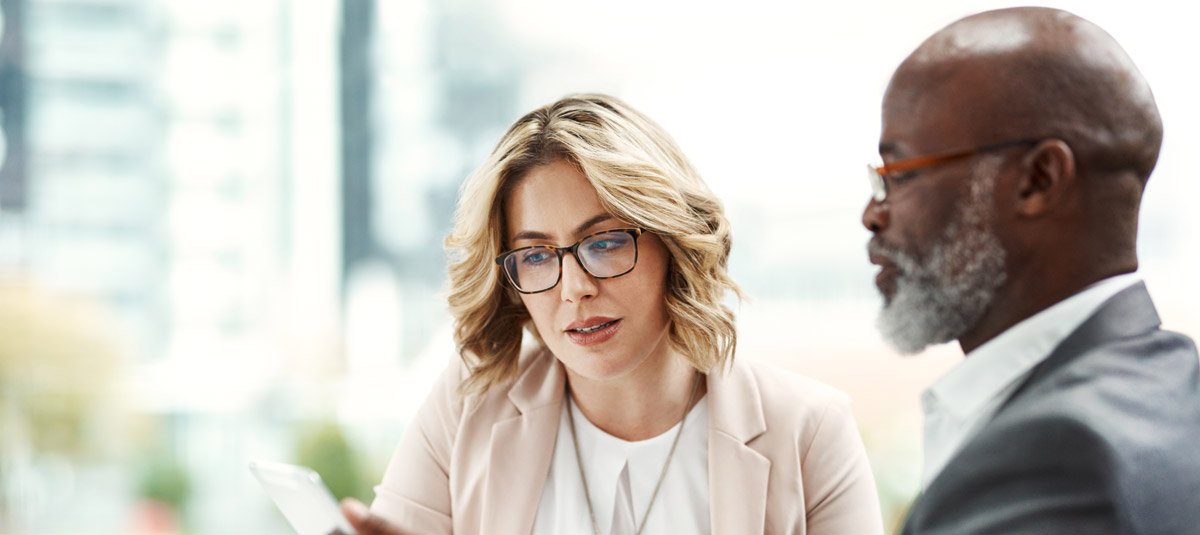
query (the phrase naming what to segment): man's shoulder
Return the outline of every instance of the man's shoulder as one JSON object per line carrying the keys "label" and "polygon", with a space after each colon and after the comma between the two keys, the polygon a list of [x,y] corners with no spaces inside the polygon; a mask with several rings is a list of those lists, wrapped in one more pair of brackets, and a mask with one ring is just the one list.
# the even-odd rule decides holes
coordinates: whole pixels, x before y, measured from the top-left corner
{"label": "man's shoulder", "polygon": [[[980,432],[979,440],[1007,441],[1006,436],[1035,434],[1050,437],[1071,433],[1070,441],[1091,440],[1111,455],[1114,463],[1141,462],[1177,455],[1171,451],[1181,436],[1165,430],[1191,430],[1192,436],[1200,436],[1200,359],[1190,339],[1175,333],[1155,330],[1142,335],[1112,340],[1089,347],[1049,373],[1035,372]],[[1053,455],[1055,444],[1048,438],[1027,444],[1036,454]]]}
{"label": "man's shoulder", "polygon": [[964,446],[927,490],[926,508],[963,507],[964,495],[992,497],[985,507],[1002,507],[1004,503],[1016,504],[1056,519],[1067,513],[1048,510],[1046,503],[1030,502],[1021,496],[1064,498],[1093,504],[1098,515],[1107,509],[1122,526],[1174,526],[1186,520],[1200,522],[1200,513],[1188,513],[1192,518],[1173,517],[1170,509],[1186,508],[1186,501],[1200,493],[1200,374],[1200,361],[1190,340],[1178,334],[1157,330],[1143,335],[1118,339],[1089,347],[1052,372],[1034,376]]}
{"label": "man's shoulder", "polygon": [[1115,340],[1090,347],[1050,373],[1033,375],[1004,406],[996,417],[996,422],[1028,420],[1032,422],[1047,420],[1076,422],[1109,441],[1145,444],[1141,426],[1191,427],[1200,433],[1200,359],[1191,340],[1176,333],[1156,330],[1143,335]]}

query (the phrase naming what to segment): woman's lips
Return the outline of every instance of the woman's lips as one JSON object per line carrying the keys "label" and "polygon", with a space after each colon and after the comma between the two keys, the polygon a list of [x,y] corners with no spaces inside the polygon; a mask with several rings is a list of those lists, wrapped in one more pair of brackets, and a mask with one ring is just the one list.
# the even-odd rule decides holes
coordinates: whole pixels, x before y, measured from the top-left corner
{"label": "woman's lips", "polygon": [[586,346],[598,345],[611,339],[618,331],[622,323],[621,319],[617,319],[598,324],[584,330],[576,329],[570,329],[565,331],[569,339],[577,345]]}

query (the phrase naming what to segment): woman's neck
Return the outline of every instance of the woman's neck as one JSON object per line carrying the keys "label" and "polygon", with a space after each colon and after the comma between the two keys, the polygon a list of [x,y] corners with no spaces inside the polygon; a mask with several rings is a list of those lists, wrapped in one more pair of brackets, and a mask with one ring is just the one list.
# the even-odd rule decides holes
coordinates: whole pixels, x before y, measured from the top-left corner
{"label": "woman's neck", "polygon": [[645,363],[624,376],[612,380],[598,381],[586,378],[567,370],[569,389],[574,402],[590,422],[608,434],[627,441],[635,441],[653,438],[671,429],[690,408],[705,394],[705,381],[687,361],[672,352],[651,356]]}

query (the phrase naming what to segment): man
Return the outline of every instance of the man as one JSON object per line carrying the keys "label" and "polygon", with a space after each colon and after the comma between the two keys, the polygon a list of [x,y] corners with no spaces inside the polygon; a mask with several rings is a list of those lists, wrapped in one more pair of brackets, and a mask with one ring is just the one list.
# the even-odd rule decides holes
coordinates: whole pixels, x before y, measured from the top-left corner
{"label": "man", "polygon": [[926,391],[924,398],[926,451],[922,494],[913,506],[903,532],[916,534],[1023,533],[1200,533],[1200,358],[1189,338],[1159,329],[1159,317],[1137,272],[1136,237],[1140,199],[1159,152],[1163,129],[1150,88],[1120,46],[1104,30],[1070,13],[1045,8],[1016,8],[982,13],[957,21],[929,38],[899,66],[884,96],[880,152],[886,165],[872,169],[874,196],[864,211],[863,224],[871,231],[870,260],[882,268],[875,281],[884,297],[879,329],[901,352],[915,353],[932,344],[958,340],[967,358]]}

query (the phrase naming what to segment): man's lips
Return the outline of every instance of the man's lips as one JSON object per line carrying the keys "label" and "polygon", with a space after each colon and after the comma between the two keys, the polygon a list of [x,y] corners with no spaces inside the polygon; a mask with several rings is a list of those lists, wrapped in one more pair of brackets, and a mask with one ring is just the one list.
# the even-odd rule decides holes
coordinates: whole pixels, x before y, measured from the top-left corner
{"label": "man's lips", "polygon": [[894,286],[894,282],[900,271],[896,264],[884,256],[873,253],[869,255],[869,261],[873,264],[879,266],[880,270],[875,277],[875,283],[877,287],[886,294],[890,288]]}
{"label": "man's lips", "polygon": [[886,287],[891,287],[899,273],[898,269],[894,266],[889,265],[881,268],[875,279],[876,286],[882,290]]}
{"label": "man's lips", "polygon": [[876,265],[883,267],[894,266],[895,264],[885,256],[875,253],[870,253],[869,251],[868,258],[870,263]]}

